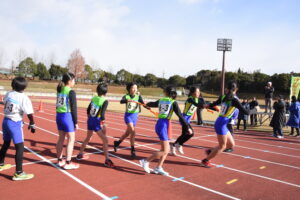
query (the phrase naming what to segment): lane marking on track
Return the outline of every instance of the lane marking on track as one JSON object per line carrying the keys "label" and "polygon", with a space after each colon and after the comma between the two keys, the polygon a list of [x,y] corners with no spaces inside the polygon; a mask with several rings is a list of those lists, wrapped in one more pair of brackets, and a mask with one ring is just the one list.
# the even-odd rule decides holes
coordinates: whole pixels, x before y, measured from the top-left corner
{"label": "lane marking on track", "polygon": [[217,168],[220,168],[225,166],[222,164],[216,165]]}
{"label": "lane marking on track", "polygon": [[[273,178],[268,177],[260,175],[259,175],[252,173],[241,170],[236,169],[224,166],[223,168],[229,170],[245,174],[257,177],[264,179],[269,180],[276,182],[281,183],[292,186],[296,187],[300,187],[300,185],[291,183],[284,181]],[[192,158],[190,157],[179,155],[177,156],[180,157],[192,160],[199,162],[202,160]],[[54,122],[56,121],[51,120],[41,117],[39,117],[39,118]],[[154,149],[154,150],[158,150],[158,149],[146,146],[145,147],[145,148]],[[116,130],[123,131],[123,130],[116,128],[110,128]],[[57,134],[52,133],[52,134],[57,136]],[[83,129],[81,129],[85,131],[87,130]],[[118,157],[121,159],[124,159],[120,157]],[[135,163],[135,164],[139,166],[139,165]],[[112,155],[115,157],[117,156]],[[127,141],[126,141],[126,142],[130,143]],[[48,132],[50,131],[45,131]],[[41,127],[40,129],[42,129]],[[184,181],[183,179],[182,181]],[[208,187],[207,189],[209,189]]]}
{"label": "lane marking on track", "polygon": [[[300,169],[300,167],[286,164],[275,162],[274,162],[267,160],[256,158],[254,158],[249,156],[246,158],[252,159],[250,160],[255,160],[259,161],[273,164],[296,169]],[[225,154],[234,156],[239,157],[243,157],[245,156],[234,153],[225,153]],[[42,117],[38,116],[35,117],[40,118],[49,121],[54,122],[56,121],[52,120]],[[123,131],[122,129],[116,128],[111,127],[111,129],[117,130],[119,131]],[[196,147],[194,148],[204,149],[197,146],[189,145],[185,145],[187,146]],[[204,140],[212,143],[217,143],[216,141],[206,140]],[[253,148],[242,147],[241,145],[242,148],[251,149]],[[137,134],[141,136],[147,136],[142,134],[141,134]],[[86,131],[85,129],[78,128],[81,130]],[[281,154],[279,153],[273,152],[276,154]],[[198,140],[202,140],[204,139],[195,139]],[[254,149],[252,150],[256,150],[258,149]],[[192,137],[191,139],[193,139]]]}
{"label": "lane marking on track", "polygon": [[184,178],[185,177],[181,177],[174,179],[171,181],[175,182],[179,180],[183,180]]}
{"label": "lane marking on track", "polygon": [[233,179],[231,180],[226,182],[226,184],[228,184],[229,185],[238,181],[238,179]]}
{"label": "lane marking on track", "polygon": [[[68,176],[72,179],[77,182],[81,185],[83,186],[98,196],[104,199],[105,200],[110,200],[110,198],[104,194],[94,188],[86,183],[75,176],[59,167],[55,164],[50,161],[50,160],[39,154],[34,151],[28,147],[26,146],[24,146],[24,148],[32,153],[36,156],[38,157],[53,167],[57,169],[61,172]],[[1,134],[3,134],[2,130],[1,132],[0,130]]]}
{"label": "lane marking on track", "polygon": [[114,196],[109,198],[112,200],[117,199],[120,197],[116,196]]}
{"label": "lane marking on track", "polygon": [[[240,199],[226,194],[212,189],[208,188],[204,186],[199,185],[185,180],[181,180],[179,179],[178,181],[188,184],[201,189],[208,191],[221,196],[226,197],[230,199],[236,200],[240,200]],[[123,158],[110,153],[108,154],[111,156],[117,158],[121,160],[132,164],[137,166],[141,167],[140,165],[134,162]],[[36,127],[36,128],[45,131],[47,133],[57,136],[59,135],[55,133],[44,129],[37,126]],[[174,179],[179,178],[174,176],[168,175],[163,177],[168,177]],[[96,147],[94,147],[94,150],[98,150],[101,154],[103,151]],[[57,166],[52,163],[53,165],[59,169],[61,169],[57,167]],[[129,143],[128,141],[124,141],[124,142]],[[148,146],[144,146],[144,147],[149,148]],[[151,169],[152,171],[154,170],[152,169]],[[78,143],[77,140],[76,142]],[[50,119],[49,121],[51,121]],[[63,172],[65,172],[64,170]],[[108,199],[110,199],[109,197]]]}
{"label": "lane marking on track", "polygon": [[[275,147],[279,147],[280,146],[268,144],[262,143],[251,141],[239,139],[236,138],[237,141],[241,141],[249,143],[259,144],[262,145]],[[294,150],[300,151],[300,149],[296,148],[282,146],[279,148],[282,148]],[[114,115],[119,113],[117,113],[109,112],[109,116],[110,115],[116,116]],[[149,125],[149,123],[143,122],[139,122],[139,124],[142,124]],[[251,137],[239,135],[236,136],[241,137],[251,138]],[[212,129],[214,127],[206,126],[203,128],[208,128]],[[121,119],[124,117],[120,115],[120,116],[117,117]],[[86,123],[86,121],[81,121],[82,123]],[[193,127],[198,127],[197,125],[193,125]],[[48,109],[46,110],[52,111],[54,110]],[[52,115],[54,114],[44,113],[47,114]],[[143,129],[147,130],[147,128],[142,128]],[[209,135],[211,136],[215,136],[214,133],[213,135]],[[145,119],[141,119],[143,120],[147,120],[147,118]],[[117,123],[111,122],[109,123],[113,123],[115,124]],[[180,124],[178,123],[174,123],[178,125]],[[293,143],[287,143],[290,144],[295,144]],[[141,127],[135,127],[137,128],[141,128]],[[173,135],[175,136],[176,135],[177,137],[177,134]],[[86,118],[85,116],[84,118]],[[115,119],[114,117],[113,119]]]}

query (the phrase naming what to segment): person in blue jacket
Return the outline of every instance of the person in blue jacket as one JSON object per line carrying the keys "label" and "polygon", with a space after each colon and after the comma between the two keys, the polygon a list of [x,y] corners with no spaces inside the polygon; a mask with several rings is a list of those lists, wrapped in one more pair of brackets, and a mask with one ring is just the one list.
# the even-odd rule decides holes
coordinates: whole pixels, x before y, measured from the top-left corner
{"label": "person in blue jacket", "polygon": [[[296,96],[292,96],[291,100],[291,104],[289,108],[289,117],[288,121],[286,125],[291,127],[291,131],[290,136],[300,136],[299,130],[300,120],[300,102],[297,101]],[[296,135],[294,135],[294,130],[296,130]]]}

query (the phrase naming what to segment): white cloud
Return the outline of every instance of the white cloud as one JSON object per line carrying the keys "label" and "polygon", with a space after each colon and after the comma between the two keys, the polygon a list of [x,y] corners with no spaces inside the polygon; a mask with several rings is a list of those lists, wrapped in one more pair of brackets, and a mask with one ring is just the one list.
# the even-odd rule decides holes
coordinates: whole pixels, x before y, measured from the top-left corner
{"label": "white cloud", "polygon": [[[238,32],[232,31],[225,34],[217,30],[214,32],[204,31],[190,35],[181,30],[164,32],[159,29],[159,25],[146,21],[139,22],[129,18],[133,11],[121,0],[89,0],[85,1],[73,0],[54,0],[40,1],[36,0],[18,1],[3,0],[0,6],[0,25],[1,29],[0,46],[6,53],[5,59],[7,67],[15,57],[16,51],[21,48],[25,49],[29,56],[36,57],[47,64],[52,56],[57,64],[66,65],[69,56],[75,48],[79,48],[89,64],[96,65],[115,72],[124,67],[134,73],[138,72],[142,74],[151,73],[161,76],[164,71],[167,77],[174,74],[187,75],[193,74],[202,69],[220,69],[221,63],[221,52],[216,52],[216,39],[223,36],[233,38],[233,51],[227,54],[226,65],[228,70],[236,70],[240,67],[250,71],[261,68],[263,72],[272,74],[278,72],[289,72],[294,68],[300,66],[297,51],[300,47],[299,36],[295,33],[286,32],[278,34],[278,30],[272,30],[255,34],[244,32]],[[205,1],[188,0],[195,3]]]}

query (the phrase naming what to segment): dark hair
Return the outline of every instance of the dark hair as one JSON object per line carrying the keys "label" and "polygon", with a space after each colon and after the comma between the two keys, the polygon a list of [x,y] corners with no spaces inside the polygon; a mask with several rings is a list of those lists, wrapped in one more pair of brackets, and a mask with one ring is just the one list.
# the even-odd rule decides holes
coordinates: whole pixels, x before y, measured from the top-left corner
{"label": "dark hair", "polygon": [[291,99],[291,100],[293,103],[297,101],[296,96],[292,96]]}
{"label": "dark hair", "polygon": [[192,94],[196,92],[197,89],[201,90],[199,89],[201,88],[194,86],[192,86],[189,90],[189,92],[188,96],[192,96]]}
{"label": "dark hair", "polygon": [[234,98],[234,94],[233,93],[238,87],[236,81],[232,80],[228,82],[227,85],[226,89],[228,90],[225,96],[224,101],[232,100]]}
{"label": "dark hair", "polygon": [[176,99],[177,96],[176,87],[172,86],[167,86],[164,90],[164,91],[168,97],[171,97],[172,99]]}
{"label": "dark hair", "polygon": [[57,87],[57,92],[60,93],[63,86],[67,85],[69,81],[74,79],[75,77],[76,76],[72,73],[67,72],[67,73],[64,74],[61,81],[59,83]]}
{"label": "dark hair", "polygon": [[28,83],[24,77],[17,77],[13,79],[11,85],[12,89],[18,92],[21,92],[25,90],[28,84]]}
{"label": "dark hair", "polygon": [[96,91],[97,89],[97,93],[100,97],[100,95],[105,95],[107,93],[108,89],[108,88],[107,84],[100,84],[98,85]]}
{"label": "dark hair", "polygon": [[126,85],[126,89],[129,93],[131,88],[131,87],[138,84],[135,84],[137,83],[131,82]]}

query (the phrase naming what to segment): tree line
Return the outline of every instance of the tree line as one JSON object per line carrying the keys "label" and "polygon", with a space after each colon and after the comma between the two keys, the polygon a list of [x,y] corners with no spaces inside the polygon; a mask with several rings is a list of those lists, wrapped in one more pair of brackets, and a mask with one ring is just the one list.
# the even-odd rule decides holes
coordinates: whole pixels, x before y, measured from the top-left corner
{"label": "tree line", "polygon": [[[148,87],[159,87],[163,88],[167,85],[171,85],[183,87],[187,87],[193,85],[200,85],[202,90],[213,92],[217,92],[220,90],[221,78],[221,71],[217,70],[206,70],[202,69],[195,74],[184,77],[178,75],[174,75],[168,78],[158,77],[154,74],[148,73],[144,76],[139,74],[132,73],[124,69],[119,70],[116,74],[100,69],[96,69],[85,63],[85,60],[78,49],[71,54],[66,67],[61,66],[57,64],[52,63],[48,70],[45,64],[41,62],[35,63],[31,57],[28,57],[21,61],[16,68],[12,70],[12,74],[33,78],[37,77],[41,80],[59,80],[65,72],[69,71],[75,74],[78,81],[92,83],[106,82],[110,84],[123,85],[129,82],[135,82],[141,86]],[[288,93],[290,88],[291,76],[300,76],[300,73],[285,73],[269,75],[262,73],[258,70],[251,72],[246,72],[240,69],[235,72],[225,72],[225,80],[231,80],[233,79],[237,81],[239,85],[239,90],[242,92],[252,92],[254,93],[263,92],[266,82],[271,81],[277,92]]]}

